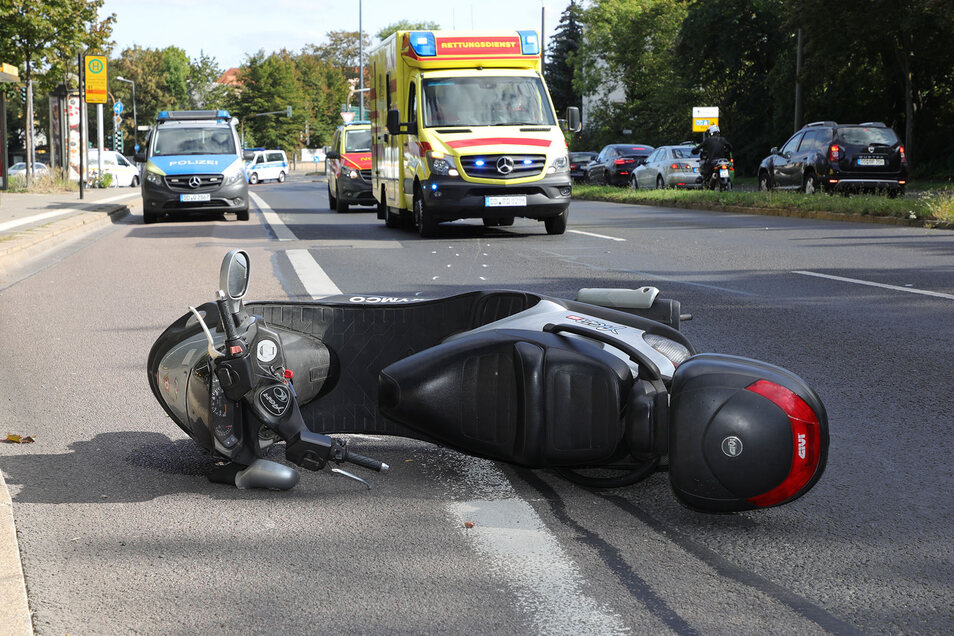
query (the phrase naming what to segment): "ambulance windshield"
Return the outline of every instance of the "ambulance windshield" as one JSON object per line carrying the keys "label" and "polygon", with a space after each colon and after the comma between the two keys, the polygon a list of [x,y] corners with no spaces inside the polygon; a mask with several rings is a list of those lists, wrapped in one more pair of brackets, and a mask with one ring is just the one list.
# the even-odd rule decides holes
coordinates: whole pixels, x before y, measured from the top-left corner
{"label": "ambulance windshield", "polygon": [[541,79],[535,76],[483,76],[477,77],[433,78],[423,80],[424,101],[423,106],[424,127],[457,126],[555,125],[554,116]]}

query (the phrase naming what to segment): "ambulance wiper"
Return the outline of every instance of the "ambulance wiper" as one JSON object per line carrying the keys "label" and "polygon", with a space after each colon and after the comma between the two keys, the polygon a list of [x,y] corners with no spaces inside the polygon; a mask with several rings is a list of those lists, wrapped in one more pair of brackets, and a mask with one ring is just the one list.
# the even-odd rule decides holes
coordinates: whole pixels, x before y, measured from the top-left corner
{"label": "ambulance wiper", "polygon": [[549,126],[546,124],[541,124],[537,122],[510,122],[504,123],[497,123],[491,125],[493,126]]}

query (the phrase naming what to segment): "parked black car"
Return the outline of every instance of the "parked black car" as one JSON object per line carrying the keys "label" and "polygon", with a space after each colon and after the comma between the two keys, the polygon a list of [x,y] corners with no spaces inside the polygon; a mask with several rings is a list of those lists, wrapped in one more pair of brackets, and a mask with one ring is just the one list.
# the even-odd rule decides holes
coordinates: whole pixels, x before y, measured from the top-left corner
{"label": "parked black car", "polygon": [[642,144],[612,144],[604,147],[600,152],[597,158],[589,165],[588,183],[624,186],[630,185],[630,176],[635,167],[645,160],[654,149],[653,146]]}
{"label": "parked black car", "polygon": [[594,152],[569,152],[570,172],[571,179],[575,182],[584,182],[588,181],[588,165],[597,158],[598,153]]}
{"label": "parked black car", "polygon": [[758,173],[759,189],[765,191],[773,189],[800,189],[809,194],[821,189],[829,193],[836,192],[885,191],[891,196],[903,195],[907,182],[907,164],[904,148],[895,132],[883,123],[841,124],[831,121],[822,121],[806,125],[792,136],[780,149],[773,148],[770,155],[761,162]]}

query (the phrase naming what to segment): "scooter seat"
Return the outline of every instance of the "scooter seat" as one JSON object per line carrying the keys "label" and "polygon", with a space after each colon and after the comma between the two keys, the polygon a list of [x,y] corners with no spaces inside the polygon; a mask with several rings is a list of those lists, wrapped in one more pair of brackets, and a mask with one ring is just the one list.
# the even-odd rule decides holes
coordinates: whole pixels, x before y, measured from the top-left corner
{"label": "scooter seat", "polygon": [[436,346],[391,364],[380,372],[378,382],[379,408],[384,416],[446,445],[472,454],[531,467],[575,467],[599,465],[616,455],[623,439],[625,424],[621,412],[634,380],[630,369],[621,359],[582,339],[543,332],[519,330],[497,330],[478,333]]}

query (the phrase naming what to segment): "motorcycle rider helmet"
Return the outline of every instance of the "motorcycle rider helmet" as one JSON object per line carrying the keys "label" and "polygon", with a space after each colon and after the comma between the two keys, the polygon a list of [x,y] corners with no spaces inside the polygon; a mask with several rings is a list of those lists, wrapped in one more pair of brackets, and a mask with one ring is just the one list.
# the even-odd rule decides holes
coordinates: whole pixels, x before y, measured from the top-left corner
{"label": "motorcycle rider helmet", "polygon": [[711,136],[716,136],[720,134],[720,128],[716,125],[712,125],[707,129],[707,132],[711,138]]}

